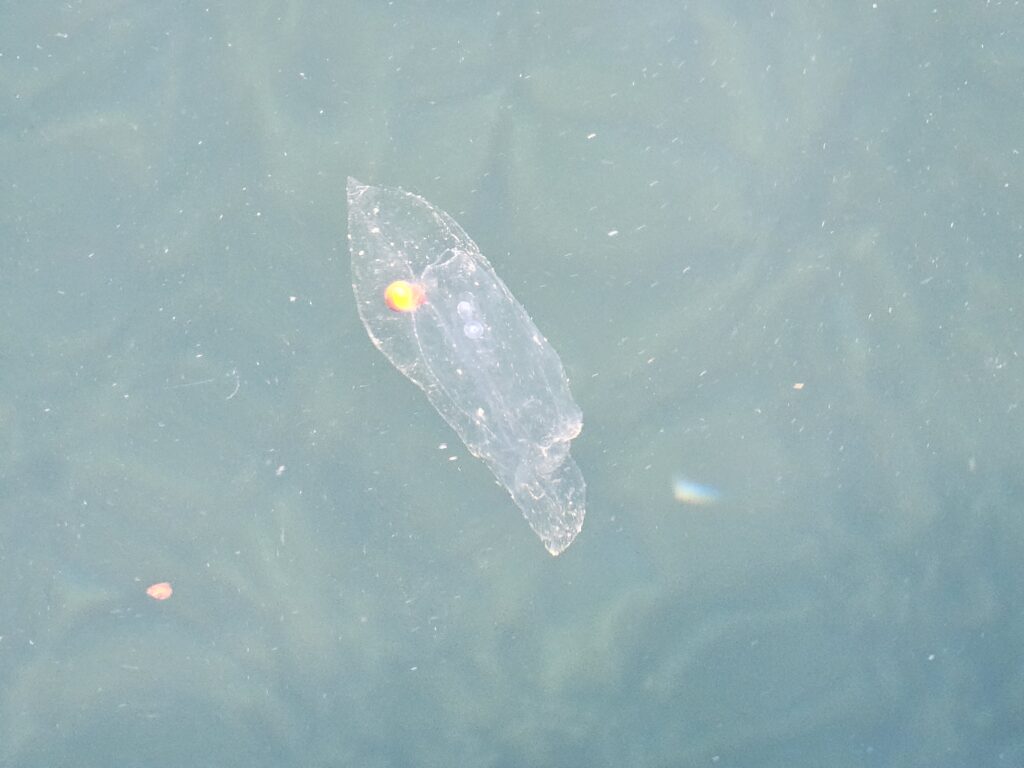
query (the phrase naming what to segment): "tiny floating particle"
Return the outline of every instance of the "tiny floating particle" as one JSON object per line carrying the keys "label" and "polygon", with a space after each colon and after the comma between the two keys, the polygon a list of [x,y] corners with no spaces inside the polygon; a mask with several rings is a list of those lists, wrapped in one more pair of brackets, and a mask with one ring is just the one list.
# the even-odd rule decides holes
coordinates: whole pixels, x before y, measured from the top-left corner
{"label": "tiny floating particle", "polygon": [[718,501],[720,495],[718,490],[711,486],[694,482],[678,475],[673,481],[673,494],[675,499],[680,502],[691,505],[702,506],[710,505]]}
{"label": "tiny floating particle", "polygon": [[153,584],[146,589],[146,594],[154,600],[162,601],[171,597],[173,593],[172,585],[168,582],[161,582]]}

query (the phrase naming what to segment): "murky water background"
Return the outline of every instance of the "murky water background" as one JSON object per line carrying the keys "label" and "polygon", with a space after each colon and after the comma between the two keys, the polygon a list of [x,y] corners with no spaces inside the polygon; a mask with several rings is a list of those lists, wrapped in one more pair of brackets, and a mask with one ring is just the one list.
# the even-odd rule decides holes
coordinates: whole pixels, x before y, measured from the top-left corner
{"label": "murky water background", "polygon": [[[1022,204],[1024,8],[1014,2],[944,8],[918,3],[754,9],[738,4],[279,3],[157,4],[102,2],[0,4],[0,523],[0,765],[719,766],[1022,766],[1021,597]],[[370,345],[353,306],[345,241],[345,176],[418,191],[462,223],[561,354],[585,420],[573,451],[588,481],[588,521],[575,545],[557,560],[546,555],[508,497],[419,395]],[[719,490],[715,505],[684,506],[671,495],[677,473]],[[144,590],[167,580],[175,595],[158,603]]]}

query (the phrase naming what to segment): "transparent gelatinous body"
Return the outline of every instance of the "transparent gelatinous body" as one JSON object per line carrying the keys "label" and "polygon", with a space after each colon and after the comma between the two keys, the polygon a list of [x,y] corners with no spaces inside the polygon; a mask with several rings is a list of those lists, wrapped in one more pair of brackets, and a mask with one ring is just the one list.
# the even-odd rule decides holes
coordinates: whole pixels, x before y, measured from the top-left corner
{"label": "transparent gelatinous body", "polygon": [[[347,186],[349,242],[356,307],[372,341],[403,374],[416,383],[473,454],[485,462],[507,490],[549,552],[554,556],[564,551],[581,531],[585,514],[585,481],[570,454],[570,442],[581,432],[582,414],[575,404],[559,357],[480,252],[478,247],[452,218],[422,198],[399,189],[367,186],[349,177]],[[395,312],[384,304],[384,289],[395,280],[405,280],[420,287],[426,300],[413,311]]]}

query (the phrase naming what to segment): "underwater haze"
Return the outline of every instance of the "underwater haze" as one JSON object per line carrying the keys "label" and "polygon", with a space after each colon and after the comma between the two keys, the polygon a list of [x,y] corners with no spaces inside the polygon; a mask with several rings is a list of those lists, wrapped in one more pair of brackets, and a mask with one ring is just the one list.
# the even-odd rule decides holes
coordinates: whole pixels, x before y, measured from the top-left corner
{"label": "underwater haze", "polygon": [[[534,2],[137,2],[0,2],[0,766],[511,767],[966,768],[1024,767],[1024,600],[1021,596],[1024,393],[1024,7],[1019,2],[951,3]],[[586,482],[586,521],[568,550],[550,557],[506,491],[427,401],[369,342],[352,293],[345,190],[347,177],[420,195],[459,222],[557,353],[583,421],[571,451]],[[514,392],[524,410],[551,393]],[[464,375],[436,361],[438,382]],[[492,374],[504,365],[495,345],[487,351]],[[474,321],[494,309],[467,303]]]}

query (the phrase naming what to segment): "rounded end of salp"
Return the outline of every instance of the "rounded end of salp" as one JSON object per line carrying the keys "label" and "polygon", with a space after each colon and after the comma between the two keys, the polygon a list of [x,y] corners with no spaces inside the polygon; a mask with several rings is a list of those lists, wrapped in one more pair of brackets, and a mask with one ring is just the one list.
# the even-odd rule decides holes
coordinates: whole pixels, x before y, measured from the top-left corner
{"label": "rounded end of salp", "polygon": [[578,519],[574,521],[571,527],[559,529],[554,535],[549,534],[540,537],[547,552],[554,557],[558,556],[566,550],[574,541],[582,529],[583,518],[581,514]]}
{"label": "rounded end of salp", "polygon": [[[541,540],[545,548],[551,555],[556,557],[566,550],[575,540],[582,530],[585,516],[585,506],[583,486],[565,496],[555,505],[546,504],[550,498],[540,500],[540,509],[535,505],[532,510],[533,516],[527,515],[528,522]],[[546,507],[544,513],[538,516],[537,512]]]}

